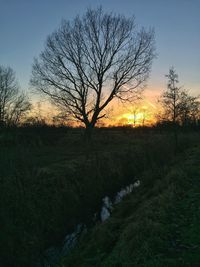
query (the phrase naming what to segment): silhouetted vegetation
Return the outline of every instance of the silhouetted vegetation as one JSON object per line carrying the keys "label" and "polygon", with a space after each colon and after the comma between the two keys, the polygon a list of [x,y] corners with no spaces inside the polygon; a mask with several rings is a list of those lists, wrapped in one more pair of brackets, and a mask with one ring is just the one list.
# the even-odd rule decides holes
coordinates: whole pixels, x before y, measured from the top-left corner
{"label": "silhouetted vegetation", "polygon": [[[189,91],[178,86],[178,75],[172,67],[169,71],[167,88],[162,95],[161,100],[163,111],[156,125],[147,128],[148,109],[139,106],[137,100],[141,99],[142,88],[149,75],[153,58],[155,57],[154,30],[137,30],[134,18],[104,12],[102,8],[88,10],[82,17],[78,16],[71,22],[63,20],[59,28],[47,38],[44,50],[33,64],[31,83],[37,91],[50,99],[57,107],[60,113],[52,112],[50,120],[41,113],[40,104],[27,116],[32,107],[26,94],[20,90],[13,70],[9,67],[0,66],[0,247],[0,266],[13,267],[38,267],[35,263],[44,258],[46,250],[53,247],[60,248],[64,237],[74,229],[80,222],[87,226],[88,233],[83,235],[80,241],[69,254],[58,262],[61,266],[80,267],[132,266],[151,267],[175,266],[188,267],[199,266],[199,203],[199,171],[197,164],[200,157],[199,137],[200,127],[200,103],[198,97],[190,95]],[[92,222],[92,219],[101,206],[102,198],[106,195],[112,198],[122,187],[131,183],[132,187],[137,179],[141,186],[118,206],[109,220],[102,224]],[[133,119],[133,125],[122,127],[98,127],[101,120],[107,116],[109,104],[115,98],[130,103],[128,107]],[[137,114],[141,115],[142,127],[137,127]],[[78,128],[66,127],[67,122],[74,122]],[[91,129],[94,135],[91,140]]]}
{"label": "silhouetted vegetation", "polygon": [[99,120],[106,116],[107,112],[106,109],[113,98],[117,98],[123,101],[132,101],[137,98],[142,86],[148,77],[154,55],[154,34],[152,30],[147,31],[143,29],[137,31],[134,17],[128,18],[122,15],[118,15],[104,12],[101,7],[97,9],[88,9],[83,17],[77,16],[72,22],[63,20],[59,29],[49,36],[46,42],[45,50],[41,53],[39,59],[36,59],[33,66],[33,76],[31,81],[35,88],[47,96],[67,115],[76,119],[85,125],[89,137],[91,130]]}
{"label": "silhouetted vegetation", "polygon": [[172,122],[174,125],[178,124],[184,126],[188,125],[189,124],[197,124],[199,119],[200,119],[200,104],[199,97],[191,96],[188,91],[186,91],[183,87],[179,87],[178,85],[179,81],[178,80],[178,76],[174,68],[171,68],[168,75],[165,76],[168,78],[168,83],[167,88],[163,94],[162,93],[161,101],[161,105],[162,103],[164,109],[164,113],[162,115],[161,119]]}
{"label": "silhouetted vegetation", "polygon": [[161,97],[161,102],[163,109],[163,114],[160,115],[160,121],[165,123],[168,122],[168,126],[173,125],[173,129],[175,138],[175,149],[176,151],[178,140],[178,127],[182,126],[185,127],[194,125],[198,125],[200,117],[200,102],[198,97],[191,96],[184,88],[178,86],[179,81],[178,79],[178,75],[173,67],[169,69],[169,74],[165,76],[169,79],[168,80],[167,88],[164,92]]}
{"label": "silhouetted vegetation", "polygon": [[15,125],[19,124],[24,117],[31,108],[31,105],[25,93],[24,92],[20,92],[18,84],[16,80],[15,74],[13,70],[9,67],[5,68],[7,67],[0,66],[0,128],[1,126],[10,125]]}

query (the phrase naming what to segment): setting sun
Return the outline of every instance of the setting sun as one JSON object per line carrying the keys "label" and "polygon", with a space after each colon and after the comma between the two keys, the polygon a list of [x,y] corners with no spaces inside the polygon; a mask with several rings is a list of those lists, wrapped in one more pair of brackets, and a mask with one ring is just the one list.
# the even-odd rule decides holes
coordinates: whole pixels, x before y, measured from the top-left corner
{"label": "setting sun", "polygon": [[[149,126],[155,123],[155,114],[156,110],[155,109],[155,105],[154,105],[150,103],[146,103],[146,101],[144,101],[144,102],[135,106],[132,106],[128,108],[127,109],[128,112],[123,112],[126,110],[121,110],[120,114],[114,119],[115,123],[115,125],[125,126],[128,125],[133,127],[144,126]],[[144,103],[145,102],[145,106]]]}
{"label": "setting sun", "polygon": [[40,267],[44,266],[81,267],[105,266],[158,267],[200,267],[200,237],[199,233],[200,203],[199,187],[200,183],[200,58],[199,54],[200,34],[200,0],[128,0],[124,1],[108,0],[60,1],[48,0],[0,0],[0,186],[0,267]]}
{"label": "setting sun", "polygon": [[119,117],[119,122],[121,122],[125,125],[131,125],[135,127],[136,126],[142,125],[143,121],[145,117],[145,114],[141,112],[137,112],[139,113],[133,114],[129,113],[123,114]]}

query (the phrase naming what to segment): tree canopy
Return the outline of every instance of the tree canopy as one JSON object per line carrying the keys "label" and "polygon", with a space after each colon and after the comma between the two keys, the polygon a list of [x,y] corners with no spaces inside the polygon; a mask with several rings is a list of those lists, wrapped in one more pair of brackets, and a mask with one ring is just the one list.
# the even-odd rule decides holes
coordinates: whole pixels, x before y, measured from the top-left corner
{"label": "tree canopy", "polygon": [[31,105],[25,93],[24,92],[20,92],[18,84],[16,80],[15,74],[13,70],[9,67],[0,66],[0,125],[5,124],[15,124],[19,123],[23,116],[31,109]]}
{"label": "tree canopy", "polygon": [[168,78],[168,82],[166,90],[163,93],[161,99],[161,103],[163,107],[163,119],[166,121],[170,121],[174,123],[174,124],[178,124],[185,125],[192,122],[196,122],[198,120],[200,113],[200,106],[199,97],[190,95],[188,91],[179,85],[178,75],[176,71],[172,66],[169,70],[169,73],[165,76]]}
{"label": "tree canopy", "polygon": [[106,109],[109,103],[116,97],[123,101],[132,101],[148,77],[155,51],[153,30],[137,29],[134,17],[128,18],[122,15],[118,15],[111,13],[106,13],[100,8],[97,9],[88,9],[82,17],[78,16],[72,21],[63,20],[59,28],[48,37],[43,51],[38,58],[34,60],[31,83],[39,91],[50,97],[51,101],[61,108],[65,113],[81,122],[88,128],[94,127],[97,121],[106,116]]}

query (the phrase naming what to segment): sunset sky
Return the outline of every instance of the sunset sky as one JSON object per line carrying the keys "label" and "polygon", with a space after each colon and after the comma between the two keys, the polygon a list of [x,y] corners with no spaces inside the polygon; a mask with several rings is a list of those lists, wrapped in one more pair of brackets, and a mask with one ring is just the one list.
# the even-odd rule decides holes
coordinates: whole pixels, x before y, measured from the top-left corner
{"label": "sunset sky", "polygon": [[196,95],[200,93],[200,0],[101,0],[97,1],[81,0],[12,0],[0,0],[0,65],[10,66],[16,71],[16,75],[23,90],[29,90],[29,82],[33,58],[38,56],[43,49],[47,35],[51,33],[58,27],[62,18],[69,19],[73,19],[76,14],[84,13],[87,7],[95,7],[102,5],[104,10],[113,11],[117,13],[122,13],[128,16],[135,15],[138,26],[150,27],[154,27],[156,35],[156,46],[157,58],[154,60],[151,75],[148,81],[145,93],[147,105],[155,104],[155,100],[163,89],[166,87],[166,80],[165,75],[168,71],[170,66],[174,66],[179,75],[180,84],[189,89],[191,93]]}

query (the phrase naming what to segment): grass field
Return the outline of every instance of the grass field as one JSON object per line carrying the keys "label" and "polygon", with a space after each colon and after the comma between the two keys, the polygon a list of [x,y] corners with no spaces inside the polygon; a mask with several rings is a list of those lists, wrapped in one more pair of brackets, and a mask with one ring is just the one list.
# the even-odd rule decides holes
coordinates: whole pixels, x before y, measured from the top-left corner
{"label": "grass field", "polygon": [[[178,150],[175,157],[173,136],[168,132],[162,132],[152,129],[140,130],[128,129],[97,129],[90,144],[84,141],[82,129],[75,129],[48,127],[31,128],[5,129],[0,131],[0,227],[1,231],[0,256],[2,266],[28,267],[50,246],[59,244],[65,235],[71,231],[77,223],[82,222],[89,223],[92,215],[101,205],[102,196],[108,195],[112,197],[120,188],[140,178],[142,182],[140,189],[121,203],[114,213],[112,218],[102,225],[97,225],[83,240],[68,258],[61,260],[65,266],[161,266],[160,259],[169,266],[178,266],[172,260],[177,257],[174,249],[180,250],[180,256],[185,250],[180,246],[189,244],[190,233],[188,232],[180,245],[174,236],[170,237],[177,225],[181,230],[187,228],[187,223],[183,219],[189,208],[184,207],[191,204],[185,200],[180,202],[185,194],[189,194],[189,186],[193,179],[188,170],[194,174],[193,198],[197,197],[198,179],[196,164],[199,159],[199,147],[194,148],[199,141],[199,132],[180,133]],[[193,221],[194,231],[198,231],[197,221]],[[188,253],[185,260],[189,262],[192,256]],[[192,218],[193,211],[189,209],[190,213],[187,218]],[[192,240],[192,244],[196,247],[196,241]],[[195,239],[197,235],[190,230]],[[196,265],[179,265],[194,267]]]}
{"label": "grass field", "polygon": [[104,267],[127,267],[131,266],[144,267],[196,267],[200,266],[200,238],[199,234],[200,228],[199,224],[200,218],[200,214],[199,210],[200,204],[200,144],[187,150],[173,160],[168,168],[159,173],[149,170],[143,173],[141,186],[123,201],[114,211],[110,219],[104,223],[95,226],[89,233],[84,236],[77,247],[66,258],[62,260],[59,266]]}

